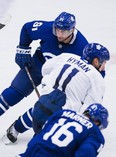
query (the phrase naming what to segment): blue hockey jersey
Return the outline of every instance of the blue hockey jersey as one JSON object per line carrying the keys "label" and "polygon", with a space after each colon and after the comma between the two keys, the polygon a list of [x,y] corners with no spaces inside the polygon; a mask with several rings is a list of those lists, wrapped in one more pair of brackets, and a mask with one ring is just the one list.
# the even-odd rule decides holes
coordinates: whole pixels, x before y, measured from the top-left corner
{"label": "blue hockey jersey", "polygon": [[[72,40],[67,44],[59,42],[57,38],[53,33],[53,23],[54,21],[49,22],[45,21],[31,21],[33,22],[28,22],[24,24],[21,30],[19,42],[18,47],[20,47],[22,49],[29,48],[27,47],[33,46],[34,41],[36,40],[37,42],[37,49],[33,55],[31,64],[30,73],[36,86],[38,86],[41,82],[42,77],[41,72],[42,65],[45,63],[46,59],[48,59],[55,56],[60,54],[64,52],[65,53],[66,52],[76,54],[82,56],[83,50],[86,45],[88,42],[85,37],[81,34],[81,32],[75,29]],[[12,82],[11,86],[19,91],[25,96],[28,96],[33,90],[33,89],[32,85],[27,76],[26,74],[25,76],[25,70],[21,69],[15,78]],[[19,83],[20,81],[21,83],[21,84]],[[31,44],[32,42],[32,46]]]}
{"label": "blue hockey jersey", "polygon": [[[61,43],[63,42],[58,42],[57,38],[53,33],[53,22],[55,21],[46,22],[48,21],[33,21],[25,24],[24,25],[22,28],[20,36],[20,40],[19,45],[22,46],[30,46],[33,40],[39,40],[40,38],[40,43],[38,45],[40,44],[40,49],[42,53],[47,53],[47,54],[52,56],[54,55],[58,55],[64,52],[64,53],[66,52],[76,54],[80,56],[82,56],[82,52],[84,47],[88,44],[88,42],[84,36],[83,36],[79,30],[75,29],[75,31],[72,39],[69,44]],[[47,56],[46,54],[44,55]]]}
{"label": "blue hockey jersey", "polygon": [[103,146],[104,144],[104,138],[98,127],[82,115],[70,110],[61,110],[57,112],[56,112],[49,118],[47,122],[44,126],[41,132],[37,135],[35,135],[29,143],[26,152],[20,155],[22,157],[73,157],[96,157]]}

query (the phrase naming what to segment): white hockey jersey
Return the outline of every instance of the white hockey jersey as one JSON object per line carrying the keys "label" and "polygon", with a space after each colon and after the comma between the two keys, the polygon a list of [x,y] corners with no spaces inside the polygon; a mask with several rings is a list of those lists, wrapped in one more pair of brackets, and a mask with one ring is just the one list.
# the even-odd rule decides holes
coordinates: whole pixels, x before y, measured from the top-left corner
{"label": "white hockey jersey", "polygon": [[[48,93],[54,89],[52,88],[57,88],[65,92],[67,98],[66,103],[64,107],[66,109],[70,109],[75,111],[82,112],[89,105],[93,103],[102,103],[105,88],[104,81],[104,80],[100,73],[91,65],[86,63],[86,61],[82,60],[79,56],[72,54],[66,53],[64,53],[60,55],[46,61],[42,69],[42,76],[43,74],[42,85],[41,83],[43,90],[39,93],[43,94]],[[82,110],[81,107],[84,106]],[[85,103],[84,104],[84,105],[81,104]]]}

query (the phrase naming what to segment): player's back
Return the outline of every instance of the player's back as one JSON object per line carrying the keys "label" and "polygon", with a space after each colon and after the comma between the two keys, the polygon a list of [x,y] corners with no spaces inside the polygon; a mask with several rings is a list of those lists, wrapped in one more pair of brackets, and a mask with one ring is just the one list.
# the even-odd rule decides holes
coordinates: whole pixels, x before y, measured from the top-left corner
{"label": "player's back", "polygon": [[[73,111],[69,110],[61,110],[57,112],[52,116],[51,116],[41,132],[41,133],[34,137],[29,144],[30,149],[28,149],[27,153],[26,151],[27,155],[30,151],[31,156],[29,157],[38,155],[38,157],[57,157],[61,156],[66,157],[70,157],[74,156],[74,153],[77,149],[78,151],[79,146],[83,144],[84,140],[87,140],[88,137],[90,137],[89,142],[94,143],[95,146],[96,144],[97,149],[99,148],[101,144],[104,144],[104,139],[101,133],[96,125],[95,125],[86,118],[83,116]],[[36,154],[36,155],[34,154],[35,152]],[[97,138],[96,136],[97,133]]]}
{"label": "player's back", "polygon": [[[88,64],[78,56],[73,54],[65,53],[47,61],[44,65],[42,70],[43,76],[42,84],[46,85],[48,89],[48,92],[51,87],[55,88],[59,88],[62,91],[66,93],[67,99],[66,104],[66,108],[71,109],[78,111],[79,111],[80,108],[82,104],[85,100],[85,98],[87,94],[89,95],[90,93],[90,97],[92,97],[92,101],[91,98],[89,99],[91,102],[87,102],[87,104],[91,104],[95,102],[97,102],[101,103],[102,98],[104,90],[104,85],[102,76],[100,74],[92,65]],[[92,94],[93,95],[95,96],[93,98]],[[97,81],[97,86],[96,84]],[[96,93],[97,91],[97,95]]]}

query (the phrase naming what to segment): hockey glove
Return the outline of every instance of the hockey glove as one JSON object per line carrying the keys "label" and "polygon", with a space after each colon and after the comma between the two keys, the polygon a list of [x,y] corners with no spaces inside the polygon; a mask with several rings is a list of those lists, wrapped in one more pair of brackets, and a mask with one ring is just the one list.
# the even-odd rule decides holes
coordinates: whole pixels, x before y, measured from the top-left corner
{"label": "hockey glove", "polygon": [[17,52],[15,57],[15,61],[19,66],[20,68],[24,68],[25,66],[30,67],[32,62],[31,51],[31,47],[29,47],[17,46],[16,52]]}

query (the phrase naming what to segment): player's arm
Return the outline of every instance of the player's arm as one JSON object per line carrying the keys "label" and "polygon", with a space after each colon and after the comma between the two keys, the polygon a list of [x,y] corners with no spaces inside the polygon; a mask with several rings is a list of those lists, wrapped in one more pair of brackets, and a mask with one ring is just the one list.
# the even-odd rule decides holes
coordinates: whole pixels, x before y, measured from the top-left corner
{"label": "player's arm", "polygon": [[31,30],[31,23],[28,23],[24,24],[24,25],[21,30],[20,37],[19,45],[17,46],[16,51],[15,61],[19,66],[20,68],[24,68],[26,66],[30,67],[31,65],[32,58],[31,57],[31,47],[29,47],[32,42],[31,35],[29,32],[31,32],[28,30]]}
{"label": "player's arm", "polygon": [[22,28],[21,30],[20,37],[19,45],[22,46],[30,46],[31,42],[35,40],[42,39],[42,37],[44,34],[46,26],[46,22],[44,21],[34,21],[26,23],[25,23]]}
{"label": "player's arm", "polygon": [[66,102],[66,97],[65,93],[64,93],[58,89],[56,89],[54,90],[48,94],[47,94],[40,96],[39,100],[35,103],[33,111],[33,129],[36,134],[37,134],[40,129],[41,131],[41,128],[45,122],[51,115],[57,111],[61,110],[64,105]]}
{"label": "player's arm", "polygon": [[95,150],[93,146],[89,143],[87,144],[84,145],[84,143],[75,153],[74,157],[86,157],[84,156],[92,157],[96,157],[97,155]]}
{"label": "player's arm", "polygon": [[32,60],[31,55],[31,49],[30,44],[31,46],[32,41],[36,40],[41,39],[43,33],[42,29],[43,31],[43,22],[37,21],[31,21],[33,22],[29,22],[25,24],[24,25],[21,30],[20,37],[19,45],[17,46],[16,51],[15,62],[21,67],[19,68],[24,68],[26,66],[30,67],[31,65]]}
{"label": "player's arm", "polygon": [[93,157],[97,157],[97,156],[103,147],[103,144],[99,143],[92,138],[91,137],[89,138],[85,141],[84,141],[80,147],[75,151],[74,157],[86,157],[84,156]]}
{"label": "player's arm", "polygon": [[82,106],[80,110],[80,111],[82,114],[84,110],[91,104],[96,103],[100,103],[100,105],[103,101],[104,94],[105,90],[104,82],[102,80],[101,86],[100,88],[100,83],[95,83],[97,84],[94,83],[92,88],[91,86],[88,90],[87,94],[85,98]]}

